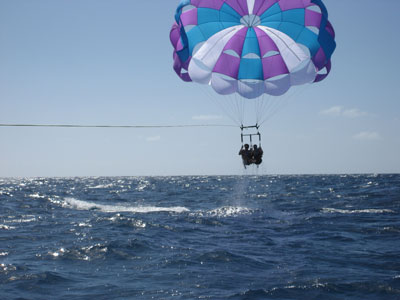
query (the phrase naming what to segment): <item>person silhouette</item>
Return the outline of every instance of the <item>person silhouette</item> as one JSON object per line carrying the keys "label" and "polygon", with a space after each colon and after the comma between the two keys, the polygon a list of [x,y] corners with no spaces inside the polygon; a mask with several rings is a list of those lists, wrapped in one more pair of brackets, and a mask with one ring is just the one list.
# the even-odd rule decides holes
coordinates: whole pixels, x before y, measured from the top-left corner
{"label": "person silhouette", "polygon": [[245,169],[247,167],[245,166],[252,164],[253,156],[253,152],[248,143],[243,146],[243,144],[239,152],[239,155],[241,155]]}

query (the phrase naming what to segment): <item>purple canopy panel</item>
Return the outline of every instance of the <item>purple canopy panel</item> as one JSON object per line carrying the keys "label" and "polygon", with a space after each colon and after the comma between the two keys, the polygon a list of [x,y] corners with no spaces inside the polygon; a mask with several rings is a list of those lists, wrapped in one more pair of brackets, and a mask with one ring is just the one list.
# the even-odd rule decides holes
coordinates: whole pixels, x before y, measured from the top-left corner
{"label": "purple canopy panel", "polygon": [[224,53],[222,53],[219,58],[213,70],[213,72],[223,74],[236,79],[238,78],[238,75],[240,63],[240,58]]}
{"label": "purple canopy panel", "polygon": [[305,12],[305,25],[308,26],[313,26],[319,28],[321,23],[322,17],[323,16],[319,13],[311,10],[306,9]]}
{"label": "purple canopy panel", "polygon": [[[246,27],[239,30],[226,44],[215,66],[214,67],[213,72],[223,74],[236,79],[238,78],[238,75],[240,63],[240,58],[242,54],[242,50],[248,29]],[[237,55],[237,57],[223,52],[230,50],[234,51]]]}
{"label": "purple canopy panel", "polygon": [[181,18],[181,19],[183,26],[192,25],[197,25],[198,23],[198,19],[197,8],[194,8],[192,9],[182,13]]}
{"label": "purple canopy panel", "polygon": [[[187,66],[184,66],[175,51],[173,57],[174,61],[173,68],[177,74],[183,81],[188,82],[192,81],[188,73],[187,74]],[[186,72],[182,72],[182,70],[185,70]],[[189,59],[188,61],[190,61]]]}
{"label": "purple canopy panel", "polygon": [[279,6],[280,6],[282,11],[284,11],[292,9],[303,8],[309,5],[310,4],[310,0],[280,0],[279,2]]}
{"label": "purple canopy panel", "polygon": [[177,45],[179,40],[180,40],[181,35],[180,34],[180,28],[178,24],[176,23],[174,23],[172,28],[170,32],[170,40],[172,45],[174,46],[175,50],[175,51],[179,51],[181,49],[177,49]]}
{"label": "purple canopy panel", "polygon": [[237,53],[239,57],[241,57],[243,48],[243,45],[247,34],[248,28],[245,27],[245,28],[240,29],[228,42],[225,46],[223,51],[232,50]]}
{"label": "purple canopy panel", "polygon": [[317,69],[319,70],[323,69],[327,61],[325,53],[321,47],[313,58],[312,60]]}
{"label": "purple canopy panel", "polygon": [[314,82],[317,82],[321,81],[326,78],[329,74],[331,70],[331,61],[329,60],[325,67],[326,69],[326,74],[317,74],[316,79],[315,78]]}
{"label": "purple canopy panel", "polygon": [[275,77],[276,76],[289,73],[289,71],[284,61],[280,55],[276,55],[268,57],[262,59],[263,71],[264,76],[264,80]]}
{"label": "purple canopy panel", "polygon": [[192,0],[191,3],[192,5],[200,8],[202,7],[206,8],[210,8],[218,10],[221,8],[225,1],[221,0]]}

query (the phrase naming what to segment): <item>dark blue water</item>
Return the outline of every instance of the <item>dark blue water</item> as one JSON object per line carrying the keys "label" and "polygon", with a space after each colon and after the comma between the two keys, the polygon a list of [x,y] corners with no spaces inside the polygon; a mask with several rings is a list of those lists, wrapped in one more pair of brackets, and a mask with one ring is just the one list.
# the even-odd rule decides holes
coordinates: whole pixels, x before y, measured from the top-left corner
{"label": "dark blue water", "polygon": [[101,178],[54,178],[0,179],[0,299],[270,299],[361,299],[400,299],[400,175],[336,175],[330,176],[185,177]]}

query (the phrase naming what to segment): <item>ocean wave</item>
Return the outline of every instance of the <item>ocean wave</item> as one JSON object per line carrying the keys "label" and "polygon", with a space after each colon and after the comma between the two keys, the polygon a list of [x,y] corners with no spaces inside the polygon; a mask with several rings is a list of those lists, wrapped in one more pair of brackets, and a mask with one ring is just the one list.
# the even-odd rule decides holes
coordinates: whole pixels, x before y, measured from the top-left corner
{"label": "ocean wave", "polygon": [[48,252],[48,255],[54,258],[62,258],[74,260],[81,260],[88,261],[93,259],[104,258],[105,254],[109,251],[108,250],[107,246],[101,244],[97,244],[95,245],[87,246],[75,249],[71,249],[61,248],[53,252],[51,251]]}
{"label": "ocean wave", "polygon": [[[139,254],[150,250],[151,246],[147,242],[137,239],[122,241],[115,241],[83,246],[68,248],[63,247],[53,251],[49,251],[45,256],[55,259],[86,261],[101,260],[109,258],[110,259],[126,260],[137,259]],[[38,256],[42,256],[40,253]]]}
{"label": "ocean wave", "polygon": [[15,267],[14,265],[1,263],[0,266],[0,274],[3,273],[8,273],[12,271],[16,271],[17,269],[16,265]]}
{"label": "ocean wave", "polygon": [[327,289],[329,285],[326,283],[320,283],[318,280],[316,281],[299,285],[294,284],[280,287],[274,287],[267,289],[250,289],[232,296],[230,298],[234,299],[238,298],[242,299],[245,297],[244,299],[261,299],[267,298],[272,296],[275,297],[280,297],[277,299],[282,299],[290,296],[296,296],[296,299],[301,298],[302,293],[308,293],[309,298],[315,298],[309,294],[322,289]]}
{"label": "ocean wave", "polygon": [[280,286],[269,288],[251,289],[241,292],[235,294],[230,297],[232,299],[264,299],[272,297],[275,299],[314,299],[320,298],[320,295],[326,291],[344,293],[347,291],[351,291],[364,292],[369,294],[378,293],[392,294],[399,295],[399,290],[391,287],[390,285],[384,282],[361,282],[339,283],[335,284],[326,282],[322,282],[318,279],[308,282],[300,283],[295,283],[283,286]]}
{"label": "ocean wave", "polygon": [[348,210],[344,209],[326,208],[322,208],[322,212],[327,213],[331,213],[350,214],[361,214],[359,213],[374,214],[392,213],[396,213],[395,211],[388,209],[364,209]]}
{"label": "ocean wave", "polygon": [[212,263],[217,262],[228,262],[236,260],[240,261],[240,257],[238,257],[228,251],[224,250],[220,250],[218,251],[214,251],[206,253],[203,254],[198,257],[198,260],[200,260],[202,265],[205,262],[209,263],[212,262]]}
{"label": "ocean wave", "polygon": [[193,257],[193,260],[203,265],[203,264],[210,265],[222,263],[229,263],[233,265],[242,266],[242,265],[251,266],[255,268],[258,268],[262,266],[268,267],[267,263],[261,260],[242,253],[230,251],[226,249],[215,249],[215,250],[203,253],[197,256]]}
{"label": "ocean wave", "polygon": [[138,191],[144,191],[149,185],[150,187],[150,182],[147,180],[140,180],[140,183],[139,181],[138,185],[135,190]]}
{"label": "ocean wave", "polygon": [[264,289],[258,289],[254,290],[249,290],[235,294],[229,297],[231,299],[264,299],[271,294],[270,293],[270,292]]}
{"label": "ocean wave", "polygon": [[13,218],[15,219],[10,219],[4,220],[4,223],[10,223],[14,224],[19,223],[25,223],[36,222],[38,220],[36,216],[34,215],[23,215],[19,218],[9,216],[9,218]]}
{"label": "ocean wave", "polygon": [[[110,217],[108,217],[98,218],[98,221],[107,221],[111,222],[116,225],[120,225],[129,227],[138,228],[146,228],[148,224],[144,221],[140,219],[132,218],[124,216],[123,216],[119,213],[118,213]],[[91,227],[93,226],[88,224],[84,225],[80,225],[83,223],[81,223],[77,226],[82,227],[84,226]]]}
{"label": "ocean wave", "polygon": [[9,226],[4,224],[0,224],[0,229],[5,230],[12,230],[16,228],[13,226]]}
{"label": "ocean wave", "polygon": [[64,201],[61,201],[61,205],[66,208],[70,208],[80,210],[97,210],[108,213],[128,212],[135,213],[142,213],[165,212],[169,212],[180,213],[187,212],[190,210],[182,206],[168,207],[146,206],[136,206],[118,205],[114,205],[100,204],[92,202],[80,200],[73,198],[65,198]]}
{"label": "ocean wave", "polygon": [[33,283],[34,285],[47,284],[51,284],[69,281],[68,279],[61,276],[56,273],[52,272],[41,272],[43,273],[31,274],[26,274],[14,276],[11,276],[8,280],[9,282],[18,281],[22,281],[21,285],[25,285],[25,283],[27,287],[31,287]]}
{"label": "ocean wave", "polygon": [[43,199],[46,197],[42,195],[41,195],[38,193],[33,193],[35,194],[30,194],[29,197],[34,198]]}
{"label": "ocean wave", "polygon": [[4,196],[14,197],[12,196],[14,195],[9,192],[4,190],[0,190],[0,195],[6,195]]}
{"label": "ocean wave", "polygon": [[192,213],[191,216],[212,217],[236,217],[242,215],[247,215],[251,214],[255,211],[251,209],[246,207],[236,206],[225,206],[217,208],[210,210],[204,211],[200,211]]}
{"label": "ocean wave", "polygon": [[104,189],[113,187],[115,185],[112,183],[108,184],[101,184],[94,186],[88,186],[89,189]]}

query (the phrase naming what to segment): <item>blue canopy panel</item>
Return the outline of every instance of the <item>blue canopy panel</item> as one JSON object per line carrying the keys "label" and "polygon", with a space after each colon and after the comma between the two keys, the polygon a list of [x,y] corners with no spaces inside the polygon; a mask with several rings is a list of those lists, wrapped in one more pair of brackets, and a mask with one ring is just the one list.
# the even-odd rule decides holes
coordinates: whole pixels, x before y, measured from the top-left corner
{"label": "blue canopy panel", "polygon": [[[181,61],[186,61],[192,54],[194,49],[197,44],[205,41],[218,32],[229,27],[240,24],[241,16],[232,8],[229,5],[225,4],[218,10],[207,8],[197,8],[197,22],[198,24],[186,32],[184,27],[181,28],[181,42],[183,46],[183,50],[177,51],[177,55],[180,57]],[[183,7],[191,4],[189,0],[182,0],[176,11],[175,18],[177,23],[181,24],[180,18],[182,14]]]}
{"label": "blue canopy panel", "polygon": [[226,22],[231,21],[237,22],[235,23],[240,24],[240,19],[241,21],[242,16],[233,9],[232,7],[225,3],[226,4],[223,4],[220,10],[220,19]]}
{"label": "blue canopy panel", "polygon": [[220,22],[208,22],[210,23],[205,23],[194,27],[189,31],[186,34],[189,41],[189,52],[191,56],[193,52],[193,50],[196,46],[198,44],[207,40],[212,36],[217,33],[227,28],[238,25],[236,24],[238,23]]}
{"label": "blue canopy panel", "polygon": [[320,44],[324,51],[326,57],[328,61],[329,61],[336,47],[336,43],[334,39],[328,32],[326,29],[326,27],[328,20],[328,12],[325,6],[321,0],[312,0],[311,2],[317,5],[321,8],[322,16],[322,18],[320,26],[320,30],[318,40]]}
{"label": "blue canopy panel", "polygon": [[240,63],[238,76],[238,80],[249,79],[264,80],[263,73],[262,59],[246,58],[241,58]]}
{"label": "blue canopy panel", "polygon": [[260,19],[263,20],[263,18],[269,17],[273,16],[277,14],[280,14],[282,11],[280,7],[278,1],[277,3],[273,5],[268,9],[260,16]]}
{"label": "blue canopy panel", "polygon": [[310,51],[312,57],[316,54],[320,46],[318,39],[318,35],[312,31],[305,27],[305,9],[294,9],[285,11],[281,11],[279,6],[277,2],[271,9],[275,12],[273,14],[269,13],[269,10],[261,16],[261,25],[276,29],[284,33],[290,37],[295,41],[306,46]]}
{"label": "blue canopy panel", "polygon": [[248,28],[246,37],[245,38],[242,50],[242,57],[245,57],[247,54],[252,53],[256,54],[259,58],[261,56],[259,44],[257,36],[254,29],[252,28]]}

